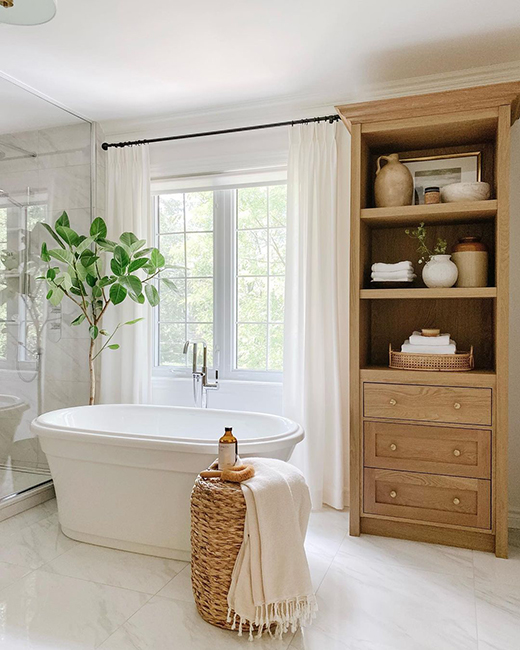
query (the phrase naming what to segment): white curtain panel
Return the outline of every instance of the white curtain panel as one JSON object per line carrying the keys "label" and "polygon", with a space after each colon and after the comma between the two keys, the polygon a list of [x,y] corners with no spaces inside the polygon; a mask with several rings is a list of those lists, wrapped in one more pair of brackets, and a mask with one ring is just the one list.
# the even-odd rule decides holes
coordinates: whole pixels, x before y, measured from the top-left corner
{"label": "white curtain panel", "polygon": [[302,125],[291,128],[288,170],[287,260],[286,275],[284,363],[284,414],[302,425],[307,433],[304,442],[297,446],[292,460],[304,473],[310,488],[313,507],[318,508],[325,504],[341,510],[348,502],[348,319],[350,140],[348,132],[341,122]]}
{"label": "white curtain panel", "polygon": [[[140,305],[128,298],[123,303],[108,310],[103,319],[103,328],[111,332],[121,323],[141,317],[145,319],[135,325],[122,327],[113,341],[120,344],[120,349],[115,351],[105,350],[101,356],[100,386],[97,399],[101,403],[149,403],[151,399],[151,376],[153,361],[153,313],[148,304]],[[107,214],[108,238],[115,240],[125,231],[132,231],[139,238],[146,239],[149,247],[153,245],[153,221],[151,217],[150,170],[148,145],[122,148],[110,148],[107,153]]]}

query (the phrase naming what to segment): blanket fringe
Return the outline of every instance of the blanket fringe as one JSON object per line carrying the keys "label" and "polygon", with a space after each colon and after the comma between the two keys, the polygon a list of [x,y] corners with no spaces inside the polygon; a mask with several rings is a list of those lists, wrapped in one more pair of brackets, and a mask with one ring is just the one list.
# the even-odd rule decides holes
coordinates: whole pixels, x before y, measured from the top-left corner
{"label": "blanket fringe", "polygon": [[[257,628],[256,638],[260,638],[266,630],[272,638],[281,639],[289,630],[293,633],[300,627],[307,627],[315,617],[318,609],[316,598],[314,594],[307,596],[256,606],[255,620],[251,621],[237,614],[232,612],[231,607],[228,611],[227,621],[232,623],[232,630],[236,629],[238,619],[238,635],[242,637],[243,627],[249,627],[249,640],[252,641],[254,628]],[[273,633],[272,627],[276,627]]]}

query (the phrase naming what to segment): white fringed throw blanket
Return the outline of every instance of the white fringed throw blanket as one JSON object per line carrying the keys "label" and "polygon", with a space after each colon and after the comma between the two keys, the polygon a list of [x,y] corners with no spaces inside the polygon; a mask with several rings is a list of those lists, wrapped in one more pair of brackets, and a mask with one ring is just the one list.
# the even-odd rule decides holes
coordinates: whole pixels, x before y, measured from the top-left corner
{"label": "white fringed throw blanket", "polygon": [[253,625],[258,627],[257,637],[265,630],[271,631],[271,626],[276,625],[274,636],[279,638],[290,629],[295,632],[298,626],[308,625],[315,616],[317,608],[304,547],[304,542],[311,506],[309,491],[301,472],[293,466],[280,460],[249,458],[245,462],[254,466],[255,476],[241,484],[247,507],[243,542],[236,561],[228,596],[229,613],[228,620],[241,635],[244,627],[249,630],[249,639],[253,638]]}

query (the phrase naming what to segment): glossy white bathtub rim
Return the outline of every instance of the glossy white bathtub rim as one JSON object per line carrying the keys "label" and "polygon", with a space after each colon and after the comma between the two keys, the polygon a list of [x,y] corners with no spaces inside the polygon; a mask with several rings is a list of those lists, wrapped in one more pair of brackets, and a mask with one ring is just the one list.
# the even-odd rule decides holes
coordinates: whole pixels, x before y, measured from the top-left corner
{"label": "glossy white bathtub rim", "polygon": [[144,405],[102,405],[58,410],[40,416],[33,421],[31,429],[40,439],[42,449],[46,453],[56,489],[60,521],[64,533],[76,540],[176,559],[189,559],[189,537],[190,531],[189,498],[196,475],[216,458],[219,439],[225,426],[232,426],[240,442],[239,452],[242,457],[255,456],[273,457],[288,461],[295,446],[304,436],[302,428],[288,419],[266,414],[193,408]]}

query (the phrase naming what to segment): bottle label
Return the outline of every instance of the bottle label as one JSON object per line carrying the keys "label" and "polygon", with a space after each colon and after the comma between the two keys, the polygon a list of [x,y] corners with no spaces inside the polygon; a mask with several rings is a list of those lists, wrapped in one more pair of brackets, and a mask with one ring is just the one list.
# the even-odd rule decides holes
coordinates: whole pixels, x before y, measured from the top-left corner
{"label": "bottle label", "polygon": [[219,470],[228,469],[234,466],[236,461],[236,445],[228,443],[219,443],[219,449],[218,466]]}

